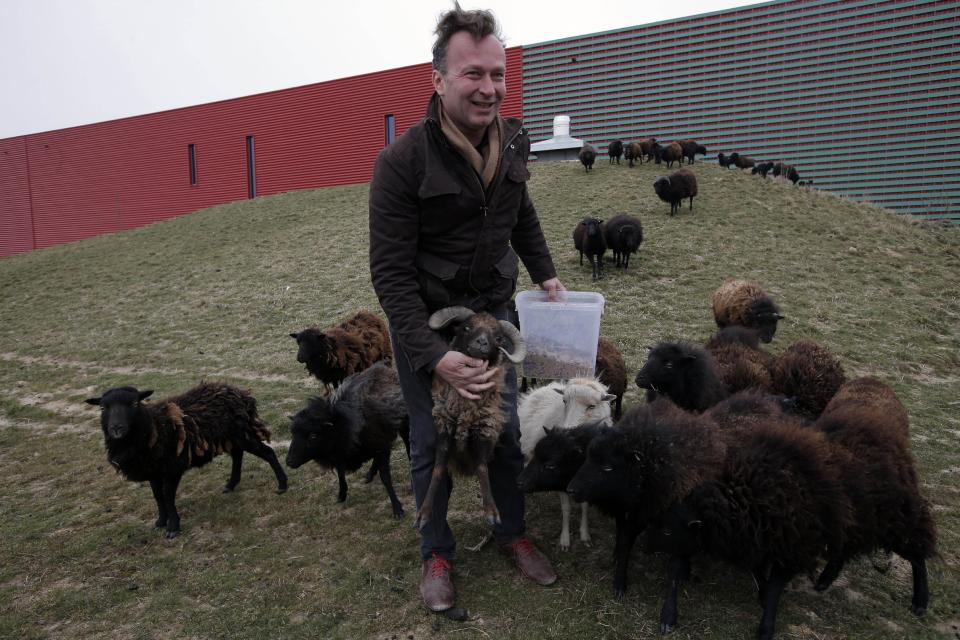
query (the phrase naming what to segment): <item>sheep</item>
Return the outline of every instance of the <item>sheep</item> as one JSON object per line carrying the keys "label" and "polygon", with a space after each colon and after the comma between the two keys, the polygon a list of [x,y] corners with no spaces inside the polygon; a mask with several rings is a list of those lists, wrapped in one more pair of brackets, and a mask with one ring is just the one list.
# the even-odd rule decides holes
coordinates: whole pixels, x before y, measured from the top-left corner
{"label": "sheep", "polygon": [[767,174],[774,168],[774,163],[770,162],[762,162],[753,166],[750,172],[754,175],[760,174],[763,179],[767,178]]}
{"label": "sheep", "polygon": [[176,505],[176,492],[182,476],[188,469],[203,466],[221,453],[228,452],[232,458],[231,476],[222,491],[231,492],[240,480],[243,455],[246,451],[268,462],[277,477],[279,494],[287,490],[287,478],[272,448],[268,446],[270,431],[258,416],[255,399],[246,391],[221,383],[202,383],[181,394],[149,404],[142,402],[153,394],[152,390],[141,391],[131,386],[112,388],[100,396],[86,399],[85,403],[101,407],[101,423],[108,460],[127,480],[150,483],[158,513],[155,527],[166,529],[165,538],[174,538],[180,531],[181,520]]}
{"label": "sheep", "polygon": [[680,144],[682,151],[682,158],[687,160],[689,165],[695,163],[695,156],[697,153],[706,155],[706,147],[693,140],[688,139],[676,141]]}
{"label": "sheep", "polygon": [[622,413],[622,399],[627,387],[627,372],[624,357],[614,344],[601,335],[598,339],[597,354],[595,364],[596,375],[600,382],[604,384],[615,398],[612,413],[614,419],[618,420]]}
{"label": "sheep", "polygon": [[620,159],[624,152],[624,145],[622,141],[617,138],[609,143],[608,148],[609,163],[612,164],[615,159],[618,166],[620,163]]}
{"label": "sheep", "polygon": [[390,452],[398,433],[402,438],[409,454],[409,418],[401,393],[396,371],[381,361],[360,372],[347,377],[329,397],[317,397],[310,399],[306,407],[290,418],[291,443],[285,462],[289,468],[296,469],[312,459],[323,467],[336,469],[339,484],[338,501],[343,503],[347,497],[346,472],[356,470],[368,460],[373,460],[369,477],[378,472],[392,506],[393,517],[399,518],[405,513],[393,489],[390,467]]}
{"label": "sheep", "polygon": [[784,319],[777,306],[766,292],[756,283],[739,279],[726,279],[712,295],[712,307],[716,324],[720,329],[736,325],[756,329],[762,342],[770,343],[775,333],[778,321]]}
{"label": "sheep", "polygon": [[672,168],[673,162],[681,163],[683,159],[683,149],[678,142],[673,142],[665,146],[656,145],[654,148],[655,159],[656,165],[666,161],[668,168]]}
{"label": "sheep", "polygon": [[670,204],[671,208],[671,217],[681,209],[683,198],[690,198],[689,208],[692,212],[692,206],[693,198],[698,194],[696,177],[692,172],[686,169],[680,169],[668,177],[662,176],[657,179],[653,186],[656,193],[661,200]]}
{"label": "sheep", "polygon": [[304,364],[309,372],[326,386],[337,388],[342,380],[352,374],[360,372],[375,362],[382,360],[389,364],[393,356],[389,334],[385,323],[376,315],[362,310],[336,326],[325,331],[314,328],[288,334],[298,342],[297,361]]}
{"label": "sheep", "polygon": [[773,177],[779,177],[781,176],[789,180],[796,185],[800,178],[798,171],[791,165],[781,162],[776,162],[772,168]]}
{"label": "sheep", "polygon": [[601,226],[604,220],[591,217],[586,217],[578,223],[573,232],[574,245],[580,255],[580,266],[586,253],[592,268],[592,280],[597,280],[603,278],[603,256],[606,250],[606,244]]}
{"label": "sheep", "polygon": [[[488,380],[494,383],[489,389],[481,392],[478,400],[466,399],[440,376],[434,376],[432,386],[433,418],[438,434],[434,468],[426,494],[418,511],[414,526],[422,530],[431,519],[434,497],[440,482],[448,471],[448,464],[458,472],[477,475],[486,521],[492,525],[500,522],[500,516],[492,496],[487,466],[507,420],[502,401],[508,363],[519,364],[526,356],[526,346],[517,328],[509,322],[497,320],[492,314],[458,306],[438,310],[429,317],[427,326],[436,331],[441,331],[453,324],[455,328],[449,347],[473,358],[485,360],[496,373]],[[506,343],[512,343],[513,353],[506,350]]]}
{"label": "sheep", "polygon": [[729,156],[730,163],[740,169],[752,168],[755,164],[754,159],[745,156],[741,156],[739,153],[735,152]]}
{"label": "sheep", "polygon": [[615,267],[627,269],[631,253],[637,252],[643,239],[643,233],[641,221],[637,217],[625,214],[618,214],[607,221],[603,228],[606,245],[613,253],[615,261]]}
{"label": "sheep", "polygon": [[[586,449],[590,442],[600,430],[608,428],[608,421],[583,424],[569,429],[541,427],[542,437],[537,438],[535,445],[526,457],[528,462],[518,477],[518,484],[525,493],[548,491],[561,492],[562,529],[560,539],[561,549],[566,550],[570,547],[569,523],[570,499],[566,492],[567,485],[584,461]],[[581,515],[579,531],[579,538],[586,546],[591,542],[587,517],[588,511],[588,503],[581,503]]]}
{"label": "sheep", "polygon": [[906,411],[893,390],[876,378],[862,377],[845,384],[829,403],[815,424],[833,446],[837,465],[843,476],[846,490],[854,510],[854,515],[845,532],[843,545],[831,554],[814,587],[819,591],[827,589],[849,559],[881,549],[901,556],[911,564],[913,581],[911,609],[917,616],[925,613],[929,600],[926,560],[936,554],[937,533],[928,502],[922,497],[909,441],[909,424]]}
{"label": "sheep", "polygon": [[679,342],[662,342],[650,349],[647,361],[635,377],[636,386],[647,390],[647,401],[651,402],[662,395],[672,400],[678,407],[689,411],[702,412],[723,399],[728,395],[719,374],[716,363],[711,355],[703,349],[691,344]]}
{"label": "sheep", "polygon": [[585,460],[570,482],[568,490],[574,500],[593,504],[616,520],[615,566],[613,588],[618,597],[622,597],[627,587],[627,572],[630,554],[633,544],[648,522],[659,517],[719,468],[726,455],[727,445],[720,430],[706,417],[682,411],[667,399],[660,399],[649,405],[635,408],[627,412],[615,427],[599,432],[590,443]]}
{"label": "sheep", "polygon": [[732,393],[751,388],[766,390],[771,389],[771,379],[770,368],[774,361],[774,357],[759,348],[759,337],[756,331],[746,327],[730,326],[716,332],[706,343],[705,348],[716,361],[720,377],[728,393]]}
{"label": "sheep", "polygon": [[728,156],[721,152],[717,155],[718,162],[721,166],[725,168],[729,168],[732,162]]}
{"label": "sheep", "polygon": [[[520,420],[520,444],[525,460],[529,462],[536,444],[550,428],[570,429],[588,422],[607,425],[612,424],[610,402],[615,398],[600,381],[592,378],[574,378],[565,383],[555,382],[522,396],[518,404],[518,413]],[[562,518],[562,527],[560,541],[561,549],[566,550],[570,548],[569,520],[570,506],[569,497],[564,493],[560,495]],[[583,542],[590,543],[586,517],[587,506],[582,505],[580,537]]]}
{"label": "sheep", "polygon": [[[731,443],[717,472],[701,478],[697,485],[651,520],[645,534],[645,552],[662,551],[671,554],[668,593],[661,610],[660,633],[669,633],[677,624],[677,589],[688,573],[690,557],[702,551],[750,571],[758,585],[762,612],[757,638],[768,640],[773,637],[779,600],[786,584],[798,573],[812,570],[825,551],[842,547],[845,532],[855,517],[838,468],[833,462],[832,448],[823,433],[793,422],[774,421],[739,432],[735,445]],[[658,472],[668,476],[673,470],[687,468],[686,461],[674,454],[660,461]]]}
{"label": "sheep", "polygon": [[809,339],[802,339],[792,344],[775,359],[770,369],[771,377],[770,391],[794,398],[796,405],[796,413],[812,420],[816,419],[845,381],[845,374],[841,363],[828,349]]}
{"label": "sheep", "polygon": [[586,171],[589,172],[592,168],[597,155],[596,149],[591,144],[584,143],[578,155],[580,161],[584,166]]}
{"label": "sheep", "polygon": [[643,162],[643,151],[640,142],[631,142],[624,146],[624,157],[628,162],[628,166],[632,168],[635,160],[642,164]]}
{"label": "sheep", "polygon": [[641,153],[640,158],[642,163],[643,158],[646,157],[648,161],[654,159],[654,149],[657,145],[657,139],[654,137],[650,137],[639,141],[640,149]]}

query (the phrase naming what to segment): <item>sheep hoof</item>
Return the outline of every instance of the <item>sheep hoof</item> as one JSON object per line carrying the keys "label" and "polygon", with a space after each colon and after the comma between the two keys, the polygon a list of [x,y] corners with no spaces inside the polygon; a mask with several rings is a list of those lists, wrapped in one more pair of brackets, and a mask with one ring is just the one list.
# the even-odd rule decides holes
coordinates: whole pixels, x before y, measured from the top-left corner
{"label": "sheep hoof", "polygon": [[283,494],[287,491],[287,487],[285,486],[283,487],[279,487],[275,490],[278,495]]}
{"label": "sheep hoof", "polygon": [[397,507],[393,509],[393,513],[392,514],[394,519],[401,519],[404,515],[404,511],[402,507],[398,506]]}
{"label": "sheep hoof", "polygon": [[925,606],[911,605],[911,610],[915,615],[920,616],[926,615],[927,607]]}
{"label": "sheep hoof", "polygon": [[155,521],[154,526],[157,528],[165,528],[166,526],[166,518],[159,518]]}
{"label": "sheep hoof", "polygon": [[223,493],[230,493],[233,491],[234,487],[228,484],[223,487],[222,492]]}
{"label": "sheep hoof", "polygon": [[173,530],[175,531],[167,530],[165,534],[165,538],[170,539],[176,538],[179,532],[180,531]]}
{"label": "sheep hoof", "polygon": [[660,631],[661,635],[666,635],[672,632],[674,628],[671,624],[661,623],[660,627]]}

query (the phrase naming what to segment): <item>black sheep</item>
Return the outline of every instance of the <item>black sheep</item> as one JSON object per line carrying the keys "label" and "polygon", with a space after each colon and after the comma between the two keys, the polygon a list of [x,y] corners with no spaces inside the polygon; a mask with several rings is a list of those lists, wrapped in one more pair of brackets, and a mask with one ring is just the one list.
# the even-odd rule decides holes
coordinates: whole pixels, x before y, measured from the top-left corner
{"label": "black sheep", "polygon": [[[833,462],[830,444],[821,432],[791,422],[775,423],[756,426],[740,433],[735,446],[730,446],[718,474],[705,479],[650,524],[645,537],[646,551],[663,551],[671,555],[668,593],[661,611],[661,633],[668,633],[677,623],[677,589],[688,573],[690,556],[704,552],[750,571],[757,583],[763,611],[757,635],[764,640],[773,638],[779,600],[785,586],[798,573],[812,570],[826,550],[839,548],[843,543],[844,530],[853,522],[853,512],[839,473]],[[662,463],[666,470],[687,465],[681,457],[673,456]]]}
{"label": "black sheep", "polygon": [[825,590],[838,575],[847,560],[880,549],[895,553],[911,563],[913,586],[911,609],[917,616],[925,613],[929,599],[926,559],[934,557],[937,535],[929,504],[922,496],[909,441],[907,412],[891,388],[875,378],[864,376],[842,386],[814,425],[824,433],[834,449],[837,466],[841,471],[846,491],[854,508],[854,517],[845,531],[844,543],[831,558],[816,582],[817,591]]}
{"label": "black sheep", "polygon": [[742,156],[738,153],[734,151],[729,157],[730,164],[740,169],[752,168],[755,164],[755,160],[746,156]]}
{"label": "black sheep", "polygon": [[678,140],[682,150],[682,157],[686,160],[688,164],[693,164],[695,161],[695,155],[699,153],[700,154],[705,155],[707,150],[705,146],[698,143],[694,140]]}
{"label": "black sheep", "polygon": [[732,162],[728,156],[721,152],[717,155],[718,162],[721,166],[725,168],[729,168]]}
{"label": "black sheep", "polygon": [[297,361],[306,365],[307,370],[325,385],[336,388],[345,377],[363,370],[378,361],[392,362],[392,349],[386,324],[377,316],[367,311],[361,311],[337,325],[324,331],[316,328],[309,328],[299,332],[288,334],[298,342]]}
{"label": "black sheep", "polygon": [[674,342],[663,342],[651,348],[646,362],[638,373],[635,379],[637,386],[647,390],[647,399],[649,403],[660,396],[665,396],[674,402],[678,407],[690,411],[702,412],[728,396],[718,371],[716,363],[711,355],[703,349],[691,344]]}
{"label": "black sheep", "polygon": [[774,169],[774,163],[770,162],[762,162],[757,164],[752,168],[751,173],[754,175],[760,174],[762,178],[767,178],[767,174]]}
{"label": "black sheep", "polygon": [[800,178],[798,171],[791,165],[782,162],[778,162],[773,165],[772,172],[774,177],[778,177],[782,176],[796,185]]}
{"label": "black sheep", "polygon": [[359,373],[348,376],[331,396],[312,398],[306,407],[291,418],[291,442],[286,461],[287,466],[295,469],[312,459],[323,467],[336,469],[339,483],[338,502],[345,502],[347,495],[346,472],[356,470],[368,460],[373,460],[370,475],[378,471],[392,506],[393,516],[398,518],[403,515],[403,509],[394,491],[390,469],[390,452],[399,433],[402,437],[409,453],[409,418],[402,396],[396,372],[390,367],[380,362]]}
{"label": "black sheep", "polygon": [[719,429],[706,417],[682,411],[668,400],[661,399],[648,406],[637,407],[627,412],[615,427],[599,432],[590,443],[585,461],[570,482],[567,490],[575,500],[592,504],[616,520],[615,568],[613,583],[615,593],[621,597],[627,586],[627,573],[630,553],[636,538],[651,521],[661,517],[675,503],[681,500],[695,487],[719,468],[726,454],[727,446]]}
{"label": "black sheep", "polygon": [[580,161],[584,166],[586,171],[588,172],[592,169],[597,155],[596,149],[591,144],[584,143],[578,155]]}
{"label": "black sheep", "polygon": [[591,217],[586,217],[578,223],[573,232],[574,247],[578,250],[580,258],[581,265],[585,253],[592,267],[592,279],[595,281],[603,277],[603,256],[607,248],[602,228],[603,220]]}
{"label": "black sheep", "polygon": [[637,217],[625,214],[621,214],[613,217],[605,223],[603,228],[606,245],[613,253],[616,267],[628,268],[630,255],[637,252],[643,239],[643,233],[641,221]]}
{"label": "black sheep", "polygon": [[608,148],[609,163],[613,163],[615,159],[618,166],[620,163],[620,159],[624,152],[624,146],[622,140],[616,139],[609,143]]}
{"label": "black sheep", "polygon": [[243,455],[246,451],[268,462],[276,475],[279,494],[287,490],[287,478],[272,449],[264,443],[270,441],[270,431],[258,417],[255,399],[247,392],[226,384],[203,383],[179,395],[150,404],[142,402],[154,392],[125,387],[110,389],[101,396],[87,399],[86,403],[101,407],[101,423],[109,462],[130,481],[150,483],[158,512],[155,527],[166,527],[166,538],[174,538],[180,530],[180,518],[176,505],[176,492],[183,475],[188,469],[203,466],[221,453],[228,452],[232,458],[231,474],[223,492],[232,491],[240,480]]}
{"label": "black sheep", "polygon": [[657,179],[653,186],[656,193],[661,200],[670,204],[671,208],[670,214],[673,215],[681,209],[682,199],[689,198],[689,208],[692,212],[692,205],[693,199],[698,193],[696,177],[692,172],[686,169],[681,169],[667,177],[663,175]]}

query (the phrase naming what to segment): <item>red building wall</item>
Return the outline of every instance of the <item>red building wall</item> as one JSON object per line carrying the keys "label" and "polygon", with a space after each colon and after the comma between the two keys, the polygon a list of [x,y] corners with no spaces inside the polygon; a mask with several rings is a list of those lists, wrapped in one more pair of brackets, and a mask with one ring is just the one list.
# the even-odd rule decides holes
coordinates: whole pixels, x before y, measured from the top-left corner
{"label": "red building wall", "polygon": [[[84,126],[0,140],[0,257],[156,222],[217,204],[248,198],[246,137],[254,137],[257,196],[296,190],[369,182],[373,162],[385,143],[385,114],[394,114],[397,136],[422,118],[432,89],[429,63],[420,64],[257,95]],[[522,116],[522,49],[508,48],[508,93],[501,112],[509,116]],[[188,147],[195,144],[198,184],[190,185]]]}

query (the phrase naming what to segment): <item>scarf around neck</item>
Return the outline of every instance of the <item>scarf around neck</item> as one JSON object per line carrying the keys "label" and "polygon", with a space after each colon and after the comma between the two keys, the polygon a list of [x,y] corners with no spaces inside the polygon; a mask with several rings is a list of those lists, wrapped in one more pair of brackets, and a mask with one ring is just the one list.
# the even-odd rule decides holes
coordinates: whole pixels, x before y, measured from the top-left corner
{"label": "scarf around neck", "polygon": [[475,148],[461,131],[449,118],[443,108],[442,100],[439,100],[441,129],[448,140],[454,147],[470,164],[481,179],[484,189],[488,188],[496,173],[500,157],[500,148],[502,137],[502,120],[498,114],[487,130],[487,143],[481,153]]}

